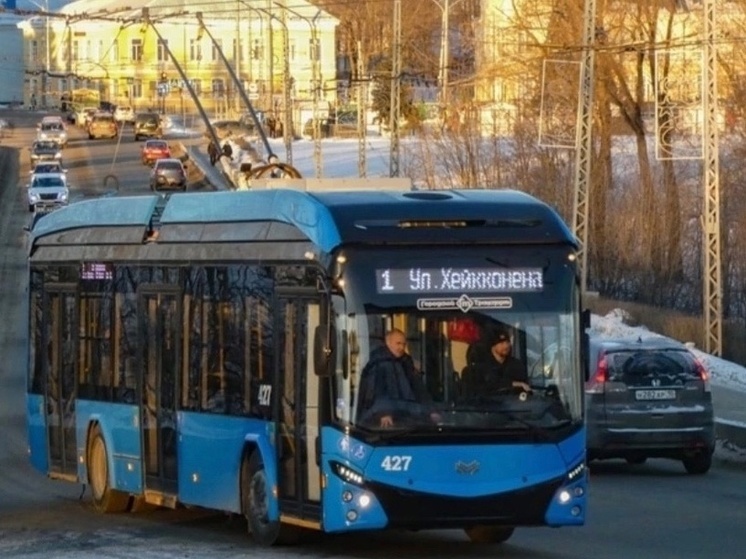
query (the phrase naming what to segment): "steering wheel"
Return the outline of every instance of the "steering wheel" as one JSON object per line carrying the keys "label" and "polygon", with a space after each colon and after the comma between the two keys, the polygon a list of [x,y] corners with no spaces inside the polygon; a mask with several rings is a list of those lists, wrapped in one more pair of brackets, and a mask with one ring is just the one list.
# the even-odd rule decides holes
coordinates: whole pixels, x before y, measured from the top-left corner
{"label": "steering wheel", "polygon": [[264,178],[268,176],[277,176],[286,178],[297,179],[302,178],[300,172],[294,167],[288,164],[279,162],[272,162],[251,169],[248,178],[251,179],[255,179]]}

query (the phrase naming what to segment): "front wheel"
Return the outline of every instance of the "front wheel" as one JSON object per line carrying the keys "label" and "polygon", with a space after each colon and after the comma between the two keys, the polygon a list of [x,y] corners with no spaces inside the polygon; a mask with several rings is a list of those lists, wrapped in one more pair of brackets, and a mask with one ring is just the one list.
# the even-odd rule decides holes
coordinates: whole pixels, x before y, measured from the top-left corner
{"label": "front wheel", "polygon": [[514,531],[514,527],[496,526],[479,525],[477,526],[469,527],[464,530],[472,543],[485,544],[491,543],[496,544],[505,542],[511,537]]}
{"label": "front wheel", "polygon": [[258,451],[254,451],[248,459],[244,459],[242,470],[242,504],[249,531],[256,542],[262,546],[285,545],[297,542],[299,535],[298,529],[291,526],[284,525],[278,520],[269,520],[269,504],[272,488],[269,486],[261,456]]}
{"label": "front wheel", "polygon": [[88,481],[91,488],[93,503],[96,510],[103,513],[124,512],[129,504],[129,494],[111,488],[108,467],[108,453],[104,438],[98,426],[93,429],[90,437],[88,447]]}

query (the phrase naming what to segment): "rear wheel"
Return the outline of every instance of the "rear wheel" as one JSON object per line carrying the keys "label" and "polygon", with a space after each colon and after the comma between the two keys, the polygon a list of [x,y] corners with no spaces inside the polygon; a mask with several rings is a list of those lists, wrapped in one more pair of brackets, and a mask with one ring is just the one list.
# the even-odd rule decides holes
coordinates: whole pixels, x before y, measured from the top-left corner
{"label": "rear wheel", "polygon": [[249,458],[245,458],[242,468],[242,505],[247,521],[249,531],[256,542],[262,546],[287,545],[297,542],[299,535],[299,530],[291,526],[281,524],[279,520],[269,521],[269,502],[272,489],[268,483],[265,470],[259,452],[255,450]]}
{"label": "rear wheel", "polygon": [[514,527],[478,525],[464,529],[466,534],[473,543],[485,544],[490,543],[502,543],[508,540],[512,535],[514,531]]}
{"label": "rear wheel", "polygon": [[111,488],[108,467],[108,453],[104,438],[98,426],[91,432],[88,445],[88,479],[91,490],[94,506],[96,510],[103,513],[122,512],[126,510],[129,504],[129,494]]}
{"label": "rear wheel", "polygon": [[692,455],[684,457],[682,461],[687,473],[695,475],[699,475],[707,473],[711,467],[712,463],[712,454],[708,451],[703,451]]}

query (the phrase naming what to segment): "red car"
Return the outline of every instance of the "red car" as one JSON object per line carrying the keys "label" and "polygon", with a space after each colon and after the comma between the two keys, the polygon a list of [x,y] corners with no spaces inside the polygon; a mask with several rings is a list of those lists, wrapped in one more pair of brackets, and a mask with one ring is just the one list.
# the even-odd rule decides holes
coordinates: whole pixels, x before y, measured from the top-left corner
{"label": "red car", "polygon": [[171,157],[171,152],[168,143],[164,140],[152,139],[146,141],[143,145],[141,152],[141,159],[143,164],[146,165],[152,166],[156,160]]}

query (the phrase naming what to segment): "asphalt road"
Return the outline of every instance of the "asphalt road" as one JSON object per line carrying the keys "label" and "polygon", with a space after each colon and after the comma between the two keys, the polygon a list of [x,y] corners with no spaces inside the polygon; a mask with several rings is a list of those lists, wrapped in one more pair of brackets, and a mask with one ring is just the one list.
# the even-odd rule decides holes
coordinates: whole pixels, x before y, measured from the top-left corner
{"label": "asphalt road", "polygon": [[[508,543],[498,547],[471,545],[460,531],[394,532],[349,534],[340,536],[312,535],[300,547],[269,549],[257,548],[246,535],[243,519],[197,510],[162,510],[143,513],[101,516],[91,510],[89,496],[80,485],[49,481],[28,466],[24,416],[24,381],[26,357],[26,324],[25,225],[29,219],[22,188],[27,171],[28,147],[35,118],[17,118],[15,134],[0,141],[0,333],[0,557],[10,559],[106,558],[131,559],[213,558],[300,558],[387,559],[393,556],[418,559],[485,558],[588,559],[708,559],[743,555],[744,542],[740,537],[746,522],[746,465],[720,462],[705,476],[687,476],[678,462],[654,460],[636,468],[618,460],[592,464],[588,525],[578,528],[520,528]],[[137,160],[139,146],[133,142],[117,142],[76,139],[65,153],[76,195],[84,198],[108,192],[102,178],[113,172],[120,178],[120,188],[133,193],[147,193],[147,171]]]}

